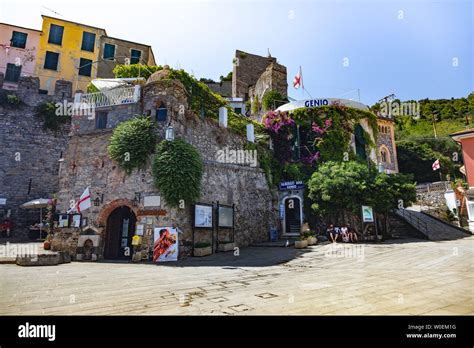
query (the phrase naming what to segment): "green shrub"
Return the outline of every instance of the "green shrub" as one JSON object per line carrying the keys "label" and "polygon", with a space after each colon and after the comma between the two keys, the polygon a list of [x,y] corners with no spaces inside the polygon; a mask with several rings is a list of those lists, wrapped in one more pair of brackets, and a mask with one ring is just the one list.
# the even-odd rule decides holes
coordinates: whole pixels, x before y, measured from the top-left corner
{"label": "green shrub", "polygon": [[45,102],[38,105],[35,110],[36,116],[43,120],[43,128],[56,132],[59,131],[62,126],[70,122],[71,117],[67,115],[62,115],[57,112],[57,106],[52,102]]}
{"label": "green shrub", "polygon": [[152,66],[141,64],[133,64],[129,65],[116,65],[114,69],[113,68],[113,72],[116,78],[131,78],[142,77],[148,79],[153,73],[162,69],[162,66]]}
{"label": "green shrub", "polygon": [[287,101],[286,97],[285,97],[278,92],[274,90],[271,90],[267,92],[263,95],[262,102],[263,111],[273,110],[286,103]]}
{"label": "green shrub", "polygon": [[16,105],[20,104],[20,100],[18,96],[11,94],[13,95],[8,94],[10,95],[7,95],[7,99],[6,100],[8,104],[12,105]]}
{"label": "green shrub", "polygon": [[163,141],[157,145],[152,167],[155,185],[164,198],[168,205],[175,207],[179,206],[182,201],[191,203],[198,199],[200,195],[201,183],[203,172],[203,163],[200,155],[196,149],[190,144],[180,139],[172,141]]}
{"label": "green shrub", "polygon": [[156,143],[156,137],[154,124],[150,117],[142,116],[137,117],[121,123],[115,128],[110,140],[108,151],[110,158],[119,164],[128,174],[135,168],[141,168],[146,165],[148,157],[153,150]]}

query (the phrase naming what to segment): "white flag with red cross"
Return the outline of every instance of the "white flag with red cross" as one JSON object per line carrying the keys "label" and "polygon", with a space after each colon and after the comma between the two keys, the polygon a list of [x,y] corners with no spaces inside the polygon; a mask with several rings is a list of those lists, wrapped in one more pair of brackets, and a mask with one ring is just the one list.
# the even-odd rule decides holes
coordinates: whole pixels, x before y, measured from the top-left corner
{"label": "white flag with red cross", "polygon": [[77,211],[79,213],[86,210],[91,207],[91,200],[90,195],[89,188],[88,186],[80,197],[79,200],[76,205]]}
{"label": "white flag with red cross", "polygon": [[297,89],[301,86],[302,86],[302,79],[301,66],[298,72],[294,78],[293,82],[293,86],[296,90]]}
{"label": "white flag with red cross", "polygon": [[440,169],[440,162],[438,158],[432,165],[433,172],[434,171],[435,171],[439,169]]}

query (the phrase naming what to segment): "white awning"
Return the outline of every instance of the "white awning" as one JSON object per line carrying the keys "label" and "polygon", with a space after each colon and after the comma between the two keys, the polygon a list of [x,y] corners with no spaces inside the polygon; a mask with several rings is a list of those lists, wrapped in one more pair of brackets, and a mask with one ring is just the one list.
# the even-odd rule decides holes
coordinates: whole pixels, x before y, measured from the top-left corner
{"label": "white awning", "polygon": [[91,81],[92,85],[93,85],[100,91],[104,91],[114,89],[120,87],[127,86],[130,84],[136,84],[140,82],[144,82],[146,80],[142,77],[138,78],[126,78],[104,79],[95,79]]}
{"label": "white awning", "polygon": [[354,108],[366,111],[369,111],[369,107],[366,105],[361,103],[346,99],[332,98],[315,98],[312,99],[292,101],[277,108],[276,110],[281,112],[290,111],[301,108],[309,108],[325,106],[329,106],[334,103],[337,103],[345,106]]}

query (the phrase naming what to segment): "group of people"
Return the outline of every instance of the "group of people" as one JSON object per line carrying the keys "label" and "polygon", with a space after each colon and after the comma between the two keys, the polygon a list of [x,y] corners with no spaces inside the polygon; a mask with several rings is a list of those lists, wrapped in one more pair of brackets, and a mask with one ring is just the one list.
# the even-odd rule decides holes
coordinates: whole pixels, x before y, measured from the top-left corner
{"label": "group of people", "polygon": [[344,225],[341,227],[336,227],[332,224],[331,223],[327,229],[328,240],[329,239],[332,243],[336,243],[339,238],[342,242],[346,243],[351,242],[357,242],[358,240],[357,234],[355,230],[349,226],[348,225]]}

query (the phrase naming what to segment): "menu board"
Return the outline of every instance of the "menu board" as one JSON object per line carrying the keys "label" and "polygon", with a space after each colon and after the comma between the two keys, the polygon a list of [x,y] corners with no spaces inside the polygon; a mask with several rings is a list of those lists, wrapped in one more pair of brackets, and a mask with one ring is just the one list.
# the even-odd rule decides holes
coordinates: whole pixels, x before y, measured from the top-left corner
{"label": "menu board", "polygon": [[212,206],[195,204],[195,227],[202,228],[211,228],[213,227],[212,210]]}

